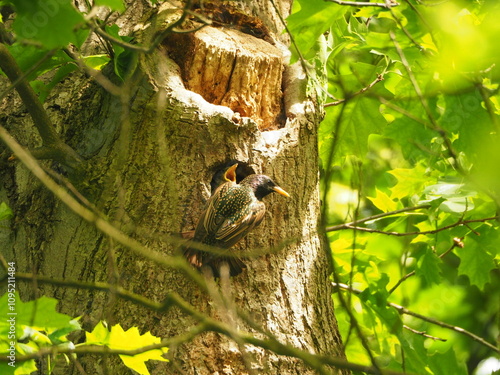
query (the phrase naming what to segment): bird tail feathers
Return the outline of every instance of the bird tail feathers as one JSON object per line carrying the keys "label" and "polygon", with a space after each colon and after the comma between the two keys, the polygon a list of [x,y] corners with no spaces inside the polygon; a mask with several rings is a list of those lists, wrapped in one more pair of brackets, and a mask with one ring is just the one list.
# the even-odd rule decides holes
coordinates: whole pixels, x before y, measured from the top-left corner
{"label": "bird tail feathers", "polygon": [[223,256],[219,256],[190,248],[185,248],[183,253],[188,262],[189,263],[196,268],[201,271],[202,267],[207,266],[211,268],[213,274],[216,278],[220,277],[221,268],[225,262],[229,266],[229,270],[230,276],[236,276],[240,274],[246,266],[244,262],[240,258],[233,256],[229,257]]}

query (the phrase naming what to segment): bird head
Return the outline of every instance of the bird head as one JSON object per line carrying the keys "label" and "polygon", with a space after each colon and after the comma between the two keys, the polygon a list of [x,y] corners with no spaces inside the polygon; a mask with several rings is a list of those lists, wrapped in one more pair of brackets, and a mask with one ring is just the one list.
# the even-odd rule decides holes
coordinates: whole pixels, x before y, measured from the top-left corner
{"label": "bird head", "polygon": [[263,175],[254,174],[246,177],[241,183],[242,185],[246,185],[251,187],[254,192],[255,196],[260,200],[269,194],[275,192],[284,196],[289,197],[291,196],[283,189],[276,184],[269,176]]}
{"label": "bird head", "polygon": [[224,180],[228,182],[230,181],[232,182],[236,182],[236,176],[237,178],[236,172],[237,166],[238,168],[238,163],[236,163],[229,167],[224,174]]}

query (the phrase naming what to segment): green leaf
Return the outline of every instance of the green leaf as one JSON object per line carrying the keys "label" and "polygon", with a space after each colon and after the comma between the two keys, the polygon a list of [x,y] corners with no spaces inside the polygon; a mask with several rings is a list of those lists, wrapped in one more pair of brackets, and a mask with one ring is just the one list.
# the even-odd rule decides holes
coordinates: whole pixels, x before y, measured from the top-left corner
{"label": "green leaf", "polygon": [[[111,349],[122,350],[133,350],[138,349],[161,342],[160,338],[153,336],[150,332],[140,335],[137,327],[133,327],[125,332],[119,324],[112,326],[109,331],[102,322],[99,322],[91,333],[86,332],[87,344],[98,344],[107,346]],[[126,366],[132,369],[142,375],[150,375],[145,363],[147,360],[169,361],[161,356],[169,350],[166,347],[160,349],[150,350],[146,352],[132,356],[120,355],[120,357]]]}
{"label": "green leaf", "polygon": [[0,203],[0,221],[3,220],[7,220],[12,218],[13,217],[13,213],[9,206],[4,202]]}
{"label": "green leaf", "polygon": [[[129,73],[134,69],[137,62],[137,54],[134,52],[124,48],[121,45],[113,44],[114,51],[114,55],[113,59],[114,67],[115,74],[123,80],[127,75]],[[116,24],[105,28],[106,32],[117,39],[121,40],[128,43],[132,41],[133,38],[119,35],[119,28]]]}
{"label": "green leaf", "polygon": [[388,274],[382,273],[379,279],[368,278],[370,285],[361,293],[359,295],[360,300],[364,302],[366,306],[373,310],[380,318],[390,332],[396,332],[402,328],[402,322],[399,313],[393,308],[387,305],[387,298],[390,296],[386,289],[389,279]]}
{"label": "green leaf", "polygon": [[429,368],[427,364],[427,351],[424,346],[424,340],[422,336],[408,333],[404,330],[397,335],[400,342],[402,351],[404,352],[405,364],[405,370],[411,373],[422,375],[434,375]]}
{"label": "green leaf", "polygon": [[442,98],[440,105],[444,107],[445,111],[439,120],[441,126],[450,132],[459,136],[453,143],[456,148],[465,152],[471,160],[475,160],[482,147],[483,140],[489,137],[490,132],[494,131],[494,126],[483,106],[483,99],[478,89],[474,91],[460,94],[461,95],[447,95]]}
{"label": "green leaf", "polygon": [[[394,140],[400,145],[404,155],[409,161],[413,162],[427,158],[431,155],[430,145],[432,145],[433,139],[437,134],[415,119],[423,119],[425,115],[422,110],[420,105],[414,102],[403,101],[401,102],[394,101],[391,103],[404,112],[411,113],[413,117],[405,116],[391,107],[383,106],[383,113],[385,118],[392,119],[388,125],[384,130],[384,135]],[[396,87],[396,94],[412,96],[413,89],[409,87],[406,88],[406,92],[402,92],[406,86],[404,85],[409,83],[405,80],[401,80]]]}
{"label": "green leaf", "polygon": [[[319,37],[338,19],[342,17],[347,11],[348,7],[344,7],[321,0],[299,0],[294,2],[294,11],[287,19],[288,28],[296,43],[300,48],[301,52],[306,59],[313,57],[315,52],[315,45]],[[296,53],[292,62],[297,60]]]}
{"label": "green leaf", "polygon": [[454,213],[461,213],[473,210],[474,208],[474,204],[472,198],[477,196],[477,192],[468,188],[462,183],[458,183],[451,181],[442,181],[437,184],[427,186],[424,191],[426,198],[427,199],[419,203],[427,203],[435,200],[440,199],[439,209],[445,212]]}
{"label": "green leaf", "polygon": [[450,374],[457,375],[467,375],[468,373],[467,369],[463,361],[459,361],[456,356],[454,349],[450,347],[446,352],[442,353],[436,352],[428,357],[429,366],[431,369],[434,375],[446,375]]}
{"label": "green leaf", "polygon": [[84,57],[83,59],[86,65],[93,69],[97,70],[101,70],[103,66],[107,64],[110,60],[109,56],[105,54],[101,54],[99,55],[93,55]]}
{"label": "green leaf", "polygon": [[[0,362],[0,373],[3,375],[26,375],[36,373],[37,369],[36,364],[34,360],[29,360],[23,362],[15,361],[17,362]],[[3,355],[7,352],[3,350],[1,343],[0,344],[0,355],[4,356]],[[13,366],[9,365],[9,363],[13,363]]]}
{"label": "green leaf", "polygon": [[56,344],[60,344],[64,343],[68,341],[66,337],[69,333],[82,330],[81,326],[80,325],[76,319],[72,319],[67,326],[61,328],[56,330],[49,334],[49,337],[52,343]]}
{"label": "green leaf", "polygon": [[17,15],[14,22],[13,28],[18,37],[23,39],[34,40],[40,43],[50,49],[65,46],[70,43],[77,43],[77,35],[74,30],[80,25],[84,25],[84,18],[72,5],[70,1],[42,0],[16,0],[14,3],[16,9]]}
{"label": "green leaf", "polygon": [[[38,331],[43,331],[49,334],[59,329],[71,326],[71,317],[65,314],[57,313],[56,308],[58,302],[56,299],[43,296],[34,301],[23,302],[16,292],[15,297],[15,302],[12,304],[8,304],[8,295],[4,294],[0,299],[0,314],[6,317],[8,312],[12,311],[7,309],[12,307],[16,313],[16,327],[18,328],[16,332],[17,337],[21,336],[23,332],[22,326],[30,327]],[[3,322],[0,321],[0,328]]]}
{"label": "green leaf", "polygon": [[392,174],[398,181],[396,185],[390,189],[392,199],[400,199],[406,197],[411,197],[414,195],[420,195],[424,189],[425,185],[429,182],[429,177],[425,176],[426,169],[421,164],[417,164],[414,168],[409,169],[405,168],[398,168],[388,171],[388,173]]}
{"label": "green leaf", "polygon": [[[50,346],[55,343],[68,342],[64,337],[70,332],[79,329],[79,327],[70,322],[70,317],[64,314],[61,314],[56,311],[57,300],[43,296],[35,301],[25,302],[21,301],[16,292],[14,298],[7,293],[0,297],[0,315],[8,318],[14,316],[15,318],[15,331],[10,330],[11,326],[7,318],[0,320],[0,356],[12,352],[12,344],[14,343],[16,355],[30,354],[42,347]],[[4,362],[0,362],[0,370],[2,374],[30,374],[37,370],[34,359],[24,362],[15,361],[15,369]],[[57,340],[53,341],[50,334],[57,332]],[[21,338],[28,343],[19,343]],[[13,313],[17,315],[9,315]]]}
{"label": "green leaf", "polygon": [[383,192],[378,189],[376,189],[376,197],[372,198],[373,197],[368,197],[369,200],[379,209],[383,212],[387,212],[394,211],[398,208],[398,203],[390,198],[387,194]]}
{"label": "green leaf", "polygon": [[[368,148],[368,140],[370,135],[380,133],[384,125],[384,119],[380,113],[378,104],[374,99],[363,97],[356,97],[348,102],[345,106],[328,107],[326,119],[321,123],[319,132],[320,142],[320,155],[326,166],[328,156],[334,146],[336,147],[336,155],[341,155],[344,157],[348,155],[355,155],[359,157],[366,155]],[[338,140],[335,144],[333,141],[336,136]],[[338,121],[340,121],[340,126],[336,126]],[[335,133],[338,128],[339,132]]]}
{"label": "green leaf", "polygon": [[480,289],[484,289],[486,283],[491,282],[490,271],[497,269],[494,259],[494,254],[497,254],[500,243],[499,237],[497,229],[486,225],[484,225],[476,230],[481,236],[467,236],[464,240],[464,248],[457,248],[457,253],[461,261],[458,270],[460,275],[466,275],[469,279],[471,284],[475,285]]}
{"label": "green leaf", "polygon": [[441,280],[439,265],[441,261],[437,255],[428,247],[424,255],[419,259],[417,268],[416,269],[416,274],[424,280],[424,285],[438,284]]}
{"label": "green leaf", "polygon": [[[58,51],[49,58],[45,58],[50,51],[46,49],[41,49],[37,47],[17,42],[10,46],[8,46],[10,52],[23,72],[31,69],[34,65],[38,65],[36,69],[28,75],[27,79],[30,81],[35,79],[41,75],[65,64],[72,63],[71,58],[62,51]],[[40,64],[38,62],[44,59],[44,61]]]}
{"label": "green leaf", "polygon": [[49,334],[61,328],[70,326],[71,317],[65,314],[57,313],[56,308],[58,302],[56,299],[43,296],[34,301],[22,302],[18,297],[16,298],[17,324],[29,326],[35,329],[49,333]]}

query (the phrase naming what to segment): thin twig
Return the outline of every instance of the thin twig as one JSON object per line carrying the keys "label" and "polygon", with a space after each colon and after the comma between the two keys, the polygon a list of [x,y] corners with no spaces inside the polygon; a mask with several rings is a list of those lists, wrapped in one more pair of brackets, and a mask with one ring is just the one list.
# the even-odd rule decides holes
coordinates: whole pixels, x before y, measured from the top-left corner
{"label": "thin twig", "polygon": [[432,340],[445,342],[448,340],[430,335],[425,332],[414,329],[406,325],[403,325],[403,328],[408,330],[413,333],[423,336],[423,337],[432,339]]}
{"label": "thin twig", "polygon": [[373,87],[379,82],[383,80],[384,80],[383,74],[378,74],[377,78],[367,86],[354,93],[348,97],[346,98],[337,100],[337,101],[324,104],[325,109],[327,107],[336,106],[346,102],[356,96],[364,93]]}
{"label": "thin twig", "polygon": [[400,4],[396,2],[389,1],[385,3],[360,2],[354,1],[332,0],[325,0],[327,1],[335,3],[339,5],[351,6],[362,7],[366,7],[371,6],[376,7],[380,7],[384,8],[389,9],[393,7],[399,6]]}
{"label": "thin twig", "polygon": [[[462,238],[453,238],[453,243],[448,250],[437,256],[441,259],[443,258],[457,247],[463,247]],[[414,270],[405,275],[399,280],[396,283],[389,291],[389,294],[392,294],[404,281],[410,277],[414,276],[416,274],[415,270]]]}
{"label": "thin twig", "polygon": [[374,220],[399,214],[407,212],[415,211],[432,207],[430,204],[421,204],[423,205],[414,206],[383,213],[378,214],[374,215],[347,223],[326,227],[325,230],[327,232],[335,231],[343,229],[347,229],[351,226],[356,226],[365,222]]}
{"label": "thin twig", "polygon": [[[436,325],[458,332],[466,336],[496,352],[500,354],[500,349],[496,347],[482,338],[460,327],[455,326],[420,314],[412,311],[400,305],[391,302],[387,302],[387,305],[392,307],[396,309],[400,314],[409,315],[430,323]],[[346,290],[351,292],[355,294],[361,294],[362,291],[345,284],[341,283],[332,283],[334,287]]]}
{"label": "thin twig", "polygon": [[99,84],[109,93],[115,96],[119,96],[123,95],[124,90],[120,87],[111,82],[100,70],[94,69],[90,67],[78,56],[67,48],[64,48],[63,51],[72,59],[73,59],[78,66],[88,77],[92,78]]}
{"label": "thin twig", "polygon": [[[500,216],[491,217],[480,219],[463,220],[461,219],[454,223],[449,225],[432,230],[422,231],[405,232],[385,231],[372,228],[361,227],[348,224],[341,225],[341,228],[334,230],[345,229],[352,229],[365,232],[371,233],[375,233],[394,236],[411,236],[416,235],[435,234],[439,232],[460,226],[467,226],[469,223],[484,222],[492,220],[499,220]],[[473,231],[473,229],[469,228],[470,229]]]}

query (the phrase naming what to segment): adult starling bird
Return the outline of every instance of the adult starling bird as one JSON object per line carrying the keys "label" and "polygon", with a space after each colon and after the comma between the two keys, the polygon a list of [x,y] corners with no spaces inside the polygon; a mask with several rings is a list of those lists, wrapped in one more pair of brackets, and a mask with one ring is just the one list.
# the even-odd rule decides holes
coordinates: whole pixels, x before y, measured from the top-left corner
{"label": "adult starling bird", "polygon": [[[235,164],[228,168],[223,177],[225,182],[220,185],[208,201],[204,210],[200,217],[192,241],[225,249],[230,248],[245,236],[263,220],[266,209],[265,204],[260,200],[274,191],[289,198],[288,193],[281,188],[266,175],[252,174],[244,178],[240,183],[236,183],[236,169],[239,164]],[[184,254],[190,264],[198,268],[207,265],[211,267],[215,277],[219,276],[220,265],[225,262],[230,266],[230,276],[237,276],[246,266],[238,257],[228,256],[196,250],[188,247],[184,250]]]}

